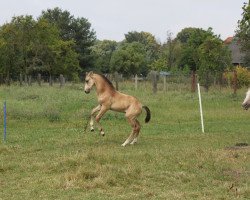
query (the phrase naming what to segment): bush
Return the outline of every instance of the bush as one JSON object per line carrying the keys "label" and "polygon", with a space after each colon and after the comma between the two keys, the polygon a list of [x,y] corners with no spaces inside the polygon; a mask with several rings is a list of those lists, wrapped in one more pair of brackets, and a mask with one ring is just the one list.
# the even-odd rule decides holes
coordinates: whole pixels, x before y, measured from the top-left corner
{"label": "bush", "polygon": [[[237,86],[238,88],[247,87],[250,85],[250,73],[247,68],[241,66],[237,66],[235,69],[237,74]],[[224,77],[227,79],[228,83],[230,83],[232,86],[234,83],[234,73],[232,71],[228,71],[224,73]]]}

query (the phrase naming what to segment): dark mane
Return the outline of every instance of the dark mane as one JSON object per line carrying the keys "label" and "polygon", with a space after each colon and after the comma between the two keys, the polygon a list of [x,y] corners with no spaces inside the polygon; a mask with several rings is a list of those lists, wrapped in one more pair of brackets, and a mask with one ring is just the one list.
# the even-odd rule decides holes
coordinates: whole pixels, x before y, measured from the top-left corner
{"label": "dark mane", "polygon": [[105,76],[101,74],[97,74],[99,75],[108,83],[111,88],[115,90],[115,88],[111,81]]}

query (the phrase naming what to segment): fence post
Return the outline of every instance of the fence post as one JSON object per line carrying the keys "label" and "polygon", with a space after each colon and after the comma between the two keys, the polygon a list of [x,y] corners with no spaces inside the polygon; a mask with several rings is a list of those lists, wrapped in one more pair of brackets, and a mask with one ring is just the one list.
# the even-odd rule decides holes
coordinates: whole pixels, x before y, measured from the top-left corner
{"label": "fence post", "polygon": [[49,86],[52,86],[53,84],[52,76],[50,74],[49,76]]}
{"label": "fence post", "polygon": [[37,77],[38,85],[41,86],[41,74],[39,73]]}
{"label": "fence post", "polygon": [[166,91],[166,75],[164,75],[163,78],[163,89],[165,93]]}
{"label": "fence post", "polygon": [[8,71],[7,74],[6,79],[6,83],[9,87],[10,85],[10,75]]}
{"label": "fence post", "polygon": [[119,88],[119,83],[118,85],[119,81],[119,76],[118,72],[116,72],[114,73],[115,87],[117,91]]}
{"label": "fence post", "polygon": [[65,79],[63,75],[61,73],[59,78],[60,82],[60,88],[64,86],[65,82]]}
{"label": "fence post", "polygon": [[32,86],[32,78],[30,74],[28,77],[28,85],[31,86]]}
{"label": "fence post", "polygon": [[4,101],[4,134],[3,141],[6,142],[7,130],[7,112],[6,105],[6,101]]}
{"label": "fence post", "polygon": [[27,85],[28,81],[27,74],[26,75],[25,73],[24,78],[25,85]]}
{"label": "fence post", "polygon": [[199,83],[197,83],[198,91],[199,103],[200,111],[201,123],[202,131],[204,134],[204,123],[203,116],[202,105],[201,98],[200,87]]}
{"label": "fence post", "polygon": [[191,92],[195,92],[196,88],[196,78],[195,71],[192,71],[191,80]]}
{"label": "fence post", "polygon": [[157,72],[156,71],[152,71],[152,79],[153,93],[156,94],[157,90]]}
{"label": "fence post", "polygon": [[236,94],[237,90],[237,73],[235,69],[234,71],[233,82],[233,86],[234,94]]}
{"label": "fence post", "polygon": [[1,72],[0,77],[0,84],[1,86],[4,82],[3,74]]}
{"label": "fence post", "polygon": [[136,73],[134,80],[135,80],[135,90],[137,90],[138,86],[138,77]]}
{"label": "fence post", "polygon": [[23,77],[21,73],[20,72],[19,78],[20,86],[24,85],[23,84]]}

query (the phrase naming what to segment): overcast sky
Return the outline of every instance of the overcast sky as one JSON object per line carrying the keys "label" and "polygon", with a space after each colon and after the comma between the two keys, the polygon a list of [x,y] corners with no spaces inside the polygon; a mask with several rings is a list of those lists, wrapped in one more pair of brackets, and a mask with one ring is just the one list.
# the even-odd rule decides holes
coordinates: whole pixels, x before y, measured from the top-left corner
{"label": "overcast sky", "polygon": [[42,10],[58,7],[69,12],[76,17],[82,17],[87,18],[96,32],[97,38],[101,40],[106,39],[120,41],[124,39],[124,34],[130,31],[144,31],[152,33],[159,41],[164,42],[166,39],[168,31],[172,32],[174,36],[184,28],[189,27],[194,27],[206,29],[211,26],[215,34],[220,35],[223,40],[229,36],[233,36],[237,25],[237,21],[241,19],[242,9],[243,3],[249,0],[0,0],[0,25],[10,21],[13,16],[26,15],[32,15],[35,19],[40,15]]}

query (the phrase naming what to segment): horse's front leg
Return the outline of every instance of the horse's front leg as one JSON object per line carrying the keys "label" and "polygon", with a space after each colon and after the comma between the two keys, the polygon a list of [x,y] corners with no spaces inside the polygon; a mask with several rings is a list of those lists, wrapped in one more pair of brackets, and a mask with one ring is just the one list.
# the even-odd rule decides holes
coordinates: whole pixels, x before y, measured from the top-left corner
{"label": "horse's front leg", "polygon": [[110,109],[107,107],[102,105],[100,110],[95,119],[96,119],[96,124],[97,122],[98,128],[99,130],[101,135],[104,136],[105,134],[103,129],[99,121],[100,121],[101,117]]}
{"label": "horse's front leg", "polygon": [[101,105],[98,105],[98,106],[94,108],[91,112],[90,126],[90,130],[93,131],[94,131],[94,125],[93,127],[94,123],[94,114],[99,111],[101,110]]}

